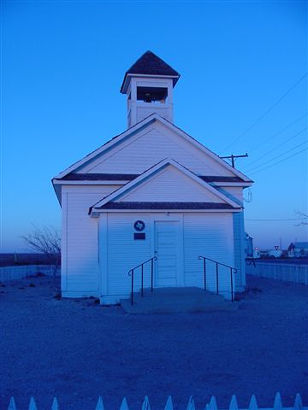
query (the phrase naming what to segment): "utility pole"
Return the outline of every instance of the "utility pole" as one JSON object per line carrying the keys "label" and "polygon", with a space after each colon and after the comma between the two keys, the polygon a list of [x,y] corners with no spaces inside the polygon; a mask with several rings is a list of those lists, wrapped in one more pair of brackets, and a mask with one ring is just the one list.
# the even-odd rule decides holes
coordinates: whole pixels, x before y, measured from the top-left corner
{"label": "utility pole", "polygon": [[235,168],[235,159],[238,158],[244,157],[248,157],[248,156],[247,152],[246,154],[240,155],[232,155],[234,154],[227,156],[220,156],[221,159],[231,159],[232,167]]}

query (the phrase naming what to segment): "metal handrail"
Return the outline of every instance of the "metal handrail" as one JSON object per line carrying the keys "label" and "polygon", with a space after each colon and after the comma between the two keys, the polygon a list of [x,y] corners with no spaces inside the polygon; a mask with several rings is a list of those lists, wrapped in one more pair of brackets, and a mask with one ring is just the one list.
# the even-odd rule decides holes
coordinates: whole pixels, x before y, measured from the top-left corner
{"label": "metal handrail", "polygon": [[154,288],[153,284],[154,282],[153,278],[154,268],[154,263],[157,259],[157,257],[155,256],[151,258],[136,266],[128,271],[128,276],[131,276],[132,280],[131,281],[131,305],[133,305],[134,301],[134,271],[139,268],[141,267],[141,288],[140,290],[142,298],[144,295],[144,265],[148,263],[149,262],[151,262],[151,293],[153,293],[153,288]]}
{"label": "metal handrail", "polygon": [[205,291],[207,286],[206,266],[206,262],[207,260],[212,262],[216,264],[216,293],[219,294],[219,265],[226,267],[230,269],[230,277],[231,293],[231,297],[232,303],[234,300],[234,296],[233,275],[233,270],[235,274],[236,272],[237,274],[238,269],[231,266],[203,256],[199,256],[198,258],[199,260],[203,260],[203,269],[204,285],[204,289]]}

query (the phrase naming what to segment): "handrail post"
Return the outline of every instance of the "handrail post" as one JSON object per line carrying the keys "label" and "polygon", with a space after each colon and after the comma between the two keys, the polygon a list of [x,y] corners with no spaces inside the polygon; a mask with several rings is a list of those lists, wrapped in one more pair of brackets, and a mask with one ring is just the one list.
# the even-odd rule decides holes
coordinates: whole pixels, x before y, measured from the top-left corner
{"label": "handrail post", "polygon": [[154,258],[151,258],[151,293],[153,293],[153,264]]}
{"label": "handrail post", "polygon": [[234,297],[233,284],[233,268],[230,268],[230,272],[231,278],[230,276],[231,282],[231,299],[232,303],[234,301]]}
{"label": "handrail post", "polygon": [[206,292],[206,284],[207,286],[206,279],[206,260],[207,259],[203,258],[203,263],[204,267],[203,265],[204,271],[204,289]]}
{"label": "handrail post", "polygon": [[219,286],[218,279],[219,281],[218,276],[218,264],[216,261],[216,292],[218,296],[219,292]]}
{"label": "handrail post", "polygon": [[233,270],[235,274],[239,270],[229,265],[224,264],[215,260],[203,256],[199,256],[199,260],[203,259],[203,271],[204,279],[203,277],[204,283],[204,289],[206,290],[207,279],[206,276],[206,261],[209,261],[215,263],[216,267],[216,293],[218,296],[219,292],[219,265],[223,266],[230,269],[230,277],[231,295],[232,303],[234,300],[234,287]]}
{"label": "handrail post", "polygon": [[131,305],[133,305],[134,301],[134,271],[132,268],[131,272],[132,276],[131,287]]}
{"label": "handrail post", "polygon": [[131,296],[130,294],[131,305],[135,304],[134,303],[134,276],[135,270],[139,269],[141,266],[141,284],[140,291],[142,298],[144,295],[144,265],[150,262],[151,264],[151,292],[153,292],[154,284],[154,278],[153,280],[154,272],[154,260],[158,260],[156,256],[155,256],[136,266],[128,271],[128,276],[131,276]]}
{"label": "handrail post", "polygon": [[142,264],[141,267],[141,295],[143,298],[144,294],[143,288],[144,286],[144,267],[143,269],[144,264]]}

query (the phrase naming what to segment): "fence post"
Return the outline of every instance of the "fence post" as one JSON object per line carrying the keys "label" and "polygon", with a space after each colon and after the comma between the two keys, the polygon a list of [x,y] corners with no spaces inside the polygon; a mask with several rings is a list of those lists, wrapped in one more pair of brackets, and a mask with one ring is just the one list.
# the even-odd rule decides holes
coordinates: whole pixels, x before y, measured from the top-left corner
{"label": "fence post", "polygon": [[31,397],[29,405],[29,410],[37,410],[37,407],[35,401],[33,397]]}
{"label": "fence post", "polygon": [[16,410],[16,405],[14,397],[11,397],[10,400],[8,410]]}
{"label": "fence post", "polygon": [[96,407],[96,409],[94,410],[104,410],[104,408],[103,401],[101,396],[99,396],[98,401]]}
{"label": "fence post", "polygon": [[229,405],[229,410],[238,410],[238,406],[236,397],[234,394],[231,399],[230,406]]}
{"label": "fence post", "polygon": [[258,408],[257,401],[255,396],[254,393],[251,397],[248,409],[251,410],[258,410]]}
{"label": "fence post", "polygon": [[145,396],[144,400],[142,404],[142,410],[151,410],[149,401],[148,396]]}
{"label": "fence post", "polygon": [[216,400],[215,396],[212,396],[208,405],[208,410],[216,410],[218,409]]}
{"label": "fence post", "polygon": [[173,404],[171,396],[168,396],[168,397],[164,410],[173,410]]}
{"label": "fence post", "polygon": [[190,396],[189,399],[188,404],[186,410],[195,410],[195,406],[194,401],[192,396]]}
{"label": "fence post", "polygon": [[52,405],[51,410],[59,410],[59,405],[56,397],[54,397]]}
{"label": "fence post", "polygon": [[299,393],[297,393],[295,398],[294,405],[294,409],[298,409],[298,410],[302,409],[303,405],[301,397]]}
{"label": "fence post", "polygon": [[126,398],[124,397],[121,403],[120,410],[129,410]]}
{"label": "fence post", "polygon": [[274,404],[273,409],[281,409],[283,408],[282,403],[281,396],[279,392],[277,392],[275,396]]}

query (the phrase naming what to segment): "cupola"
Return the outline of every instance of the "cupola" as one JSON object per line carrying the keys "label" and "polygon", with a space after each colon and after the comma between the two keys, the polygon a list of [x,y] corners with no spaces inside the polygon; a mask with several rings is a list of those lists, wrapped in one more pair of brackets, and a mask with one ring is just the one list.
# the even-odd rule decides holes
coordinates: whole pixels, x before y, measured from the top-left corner
{"label": "cupola", "polygon": [[120,92],[127,95],[127,119],[128,127],[132,126],[151,114],[156,113],[173,123],[173,89],[181,75],[174,69],[153,53],[147,50],[125,73]]}

